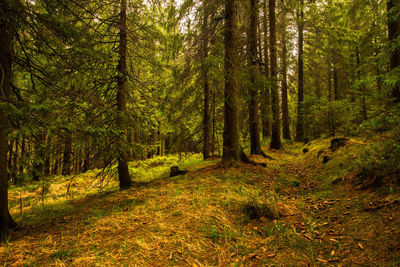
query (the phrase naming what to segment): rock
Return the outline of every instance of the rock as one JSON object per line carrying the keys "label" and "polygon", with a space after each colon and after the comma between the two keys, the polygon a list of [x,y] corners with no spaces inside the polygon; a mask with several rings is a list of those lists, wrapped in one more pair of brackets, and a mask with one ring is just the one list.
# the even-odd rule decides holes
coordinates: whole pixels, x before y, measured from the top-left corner
{"label": "rock", "polygon": [[331,140],[331,144],[330,149],[334,152],[340,148],[341,147],[345,146],[349,140],[350,139],[344,138],[335,138]]}
{"label": "rock", "polygon": [[309,152],[309,149],[308,148],[304,148],[303,151],[303,153],[305,153]]}
{"label": "rock", "polygon": [[323,162],[324,164],[328,162],[330,159],[328,156],[324,156],[323,158]]}
{"label": "rock", "polygon": [[246,205],[244,208],[244,213],[251,219],[259,219],[263,217],[271,219],[275,219],[279,218],[280,214],[276,206],[272,205],[262,204],[258,205]]}
{"label": "rock", "polygon": [[183,170],[179,170],[179,167],[178,166],[175,166],[171,167],[170,173],[170,177],[172,177],[180,175],[184,175],[189,171]]}

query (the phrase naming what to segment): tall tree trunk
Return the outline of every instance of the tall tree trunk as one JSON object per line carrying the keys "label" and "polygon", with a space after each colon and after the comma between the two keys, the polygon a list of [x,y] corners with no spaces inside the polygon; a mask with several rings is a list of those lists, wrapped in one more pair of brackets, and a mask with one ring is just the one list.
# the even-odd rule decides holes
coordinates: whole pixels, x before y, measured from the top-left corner
{"label": "tall tree trunk", "polygon": [[272,124],[272,133],[270,147],[276,149],[281,149],[280,119],[280,111],[279,98],[277,76],[277,62],[276,39],[276,19],[275,8],[276,0],[269,0],[269,15],[270,37],[270,53],[271,75],[271,93],[273,121]]}
{"label": "tall tree trunk", "polygon": [[287,47],[286,41],[287,43],[286,21],[286,9],[284,12],[283,22],[284,20],[284,26],[282,34],[282,122],[283,126],[282,130],[283,138],[287,140],[291,139],[290,133],[289,122],[290,118],[289,115],[288,98],[288,94],[287,71],[287,58],[288,54]]}
{"label": "tall tree trunk", "polygon": [[[119,35],[120,39],[119,42],[119,56],[118,73],[117,104],[118,113],[124,113],[126,109],[126,77],[127,59],[126,57],[127,51],[127,0],[121,0],[120,5],[120,24],[119,26],[120,30]],[[120,154],[118,159],[118,163],[119,185],[121,190],[127,189],[131,187],[132,181],[129,173],[127,155],[126,151],[120,150]],[[122,126],[122,121],[119,114],[118,123],[121,128]],[[123,137],[122,140],[126,140]]]}
{"label": "tall tree trunk", "polygon": [[334,90],[334,99],[335,101],[339,100],[340,96],[339,92],[338,79],[338,73],[336,65],[336,62],[333,68],[333,74]]}
{"label": "tall tree trunk", "polygon": [[204,94],[203,119],[203,155],[204,159],[210,158],[210,140],[211,124],[210,99],[210,88],[208,78],[208,67],[206,63],[206,59],[208,56],[208,8],[207,1],[203,1],[203,13],[202,32],[201,53],[202,65],[201,67],[203,84]]}
{"label": "tall tree trunk", "polygon": [[224,104],[225,110],[224,114],[223,151],[223,161],[240,161],[241,152],[239,132],[239,118],[238,95],[238,86],[237,82],[238,70],[237,47],[237,0],[225,0],[225,14],[226,18],[225,29],[225,81]]}
{"label": "tall tree trunk", "polygon": [[257,79],[258,66],[257,61],[257,36],[258,14],[258,9],[257,0],[250,0],[250,18],[249,41],[249,51],[248,58],[250,82],[249,93],[250,99],[248,108],[249,112],[249,124],[251,147],[251,154],[262,155],[262,151],[260,141],[259,118],[258,110],[259,106],[258,99],[258,90],[256,81]]}
{"label": "tall tree trunk", "polygon": [[90,152],[89,147],[85,147],[84,151],[83,168],[82,172],[84,173],[88,171],[90,168]]}
{"label": "tall tree trunk", "polygon": [[69,131],[68,130],[65,134],[65,140],[64,147],[63,158],[62,175],[67,176],[67,175],[71,175],[71,163],[72,145],[72,133]]}
{"label": "tall tree trunk", "polygon": [[264,45],[264,72],[265,78],[268,82],[263,89],[263,93],[262,97],[264,110],[263,111],[263,117],[262,121],[263,129],[263,137],[267,137],[271,136],[271,130],[272,126],[271,119],[271,105],[270,84],[269,86],[270,78],[270,65],[268,47],[269,49],[268,42],[268,24],[267,13],[268,15],[267,2],[269,0],[263,0],[263,12],[264,14],[263,21],[264,39],[263,37]]}
{"label": "tall tree trunk", "polygon": [[303,112],[304,90],[304,74],[303,51],[303,44],[304,38],[303,34],[304,28],[304,1],[300,0],[300,5],[298,13],[298,35],[299,33],[298,42],[298,105],[296,131],[296,141],[304,141],[304,116]]}
{"label": "tall tree trunk", "polygon": [[328,120],[329,128],[329,132],[331,136],[335,136],[334,116],[333,114],[332,105],[332,85],[331,72],[332,74],[331,66],[331,62],[329,61],[328,67],[329,65],[328,72],[328,93],[329,109]]}
{"label": "tall tree trunk", "polygon": [[9,213],[8,206],[8,176],[7,169],[8,135],[10,126],[7,114],[8,110],[6,103],[10,101],[11,92],[12,72],[13,44],[15,25],[15,18],[18,16],[14,13],[16,6],[16,1],[1,1],[0,4],[0,80],[0,101],[2,105],[0,105],[0,237],[1,241],[6,240],[8,229],[12,228],[15,224]]}
{"label": "tall tree trunk", "polygon": [[48,136],[46,142],[46,148],[44,152],[45,157],[44,162],[44,176],[50,176],[50,168],[51,156],[51,152],[50,147],[51,149],[51,138],[52,137]]}
{"label": "tall tree trunk", "polygon": [[[365,95],[365,87],[362,85],[360,85],[360,91],[362,99],[361,98],[362,104],[362,112],[364,122],[366,119],[367,121],[367,111]],[[361,70],[360,68],[361,66],[359,49],[357,45],[356,50],[356,54],[357,72],[357,77],[359,83],[361,80]]]}
{"label": "tall tree trunk", "polygon": [[22,138],[20,158],[19,159],[20,163],[19,165],[19,169],[18,171],[20,176],[22,176],[24,171],[24,165],[25,161],[24,163],[25,155],[25,136],[22,137]]}
{"label": "tall tree trunk", "polygon": [[[398,42],[398,39],[400,35],[400,19],[399,15],[400,9],[400,0],[387,0],[388,24],[388,35],[390,46],[390,68],[392,71],[400,66],[400,46]],[[400,81],[397,80],[396,84],[392,90],[392,95],[395,103],[400,103]],[[396,73],[399,73],[398,69]],[[398,80],[398,75],[397,78]]]}

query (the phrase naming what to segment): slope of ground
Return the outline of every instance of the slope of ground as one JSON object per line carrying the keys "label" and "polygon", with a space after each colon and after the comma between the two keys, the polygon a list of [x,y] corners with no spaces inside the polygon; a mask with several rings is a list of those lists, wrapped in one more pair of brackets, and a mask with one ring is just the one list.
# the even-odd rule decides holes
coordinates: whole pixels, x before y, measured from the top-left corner
{"label": "slope of ground", "polygon": [[[253,159],[267,163],[267,167],[240,164],[228,169],[218,167],[217,161],[188,161],[184,165],[191,171],[184,176],[169,178],[165,176],[146,183],[139,183],[132,189],[123,192],[115,191],[113,182],[102,192],[83,196],[52,193],[55,200],[43,199],[43,206],[27,207],[19,205],[26,193],[15,189],[10,194],[13,215],[20,225],[20,230],[11,233],[10,241],[0,247],[0,262],[5,265],[17,266],[26,265],[75,265],[79,266],[96,265],[100,266],[121,265],[163,266],[168,265],[221,265],[323,265],[346,266],[358,264],[400,266],[400,229],[399,194],[396,186],[387,186],[373,191],[361,190],[354,185],[358,149],[364,143],[352,140],[344,147],[334,152],[329,150],[330,140],[317,140],[305,146],[287,143],[284,151],[267,151],[275,160]],[[73,186],[79,187],[88,182],[83,179],[76,179]],[[54,191],[63,191],[52,184],[49,195]],[[322,164],[324,156],[331,160]],[[40,195],[40,191],[28,193]],[[156,168],[153,163],[148,170]],[[264,209],[270,212],[257,212]]]}

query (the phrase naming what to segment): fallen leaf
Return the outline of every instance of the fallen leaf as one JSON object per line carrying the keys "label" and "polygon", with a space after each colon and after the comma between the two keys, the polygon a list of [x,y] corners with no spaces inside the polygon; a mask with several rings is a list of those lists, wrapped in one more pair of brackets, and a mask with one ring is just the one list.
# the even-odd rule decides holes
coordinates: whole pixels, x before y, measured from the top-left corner
{"label": "fallen leaf", "polygon": [[331,252],[331,253],[332,258],[335,254],[335,251],[333,249]]}
{"label": "fallen leaf", "polygon": [[358,243],[359,248],[363,250],[364,250],[364,248],[362,244],[360,243]]}
{"label": "fallen leaf", "polygon": [[272,258],[276,256],[276,254],[272,253],[273,254],[268,254],[267,256],[268,258]]}
{"label": "fallen leaf", "polygon": [[323,263],[327,263],[330,261],[322,259],[318,258],[316,260]]}

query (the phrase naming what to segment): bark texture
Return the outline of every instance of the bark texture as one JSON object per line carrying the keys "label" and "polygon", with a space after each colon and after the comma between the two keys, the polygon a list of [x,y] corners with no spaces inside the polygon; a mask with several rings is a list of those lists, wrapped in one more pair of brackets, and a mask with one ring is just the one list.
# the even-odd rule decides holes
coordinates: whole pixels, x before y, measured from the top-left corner
{"label": "bark texture", "polygon": [[[119,48],[118,80],[117,97],[117,107],[119,115],[118,123],[121,128],[123,123],[121,117],[121,113],[124,113],[126,109],[126,81],[127,57],[126,59],[127,51],[127,0],[121,0],[120,5],[121,12],[120,15],[120,30],[119,35],[120,39]],[[127,158],[128,158],[126,151],[121,149],[118,161],[118,165],[119,185],[121,190],[127,189],[131,187],[132,181],[129,173],[128,162]],[[125,135],[120,139],[125,140]],[[124,134],[123,130],[121,134]]]}
{"label": "bark texture", "polygon": [[304,28],[304,13],[303,9],[304,1],[300,0],[300,5],[298,13],[298,35],[299,33],[298,40],[298,98],[296,132],[296,141],[302,142],[304,139],[304,116],[303,112],[304,90],[304,74],[303,51],[303,46],[304,38],[303,34]]}
{"label": "bark texture", "polygon": [[[271,108],[271,103],[270,86],[268,82],[264,88],[263,97],[263,108],[264,106],[263,115],[263,137],[267,137],[271,136],[271,127],[272,129],[271,116],[272,111]],[[263,46],[264,54],[264,72],[265,78],[269,83],[270,79],[270,69],[269,52],[268,50],[269,46],[268,35],[269,37],[268,30],[268,20],[267,13],[268,15],[267,0],[263,0],[263,11],[264,15],[263,19],[264,39],[263,37],[264,47]]]}
{"label": "bark texture", "polygon": [[272,111],[273,114],[272,131],[270,147],[276,149],[280,149],[282,145],[281,145],[280,122],[280,109],[278,88],[277,75],[277,60],[276,37],[276,17],[275,12],[276,0],[269,0],[269,9],[270,43],[270,53],[271,75],[271,89]]}
{"label": "bark texture", "polygon": [[206,63],[206,60],[208,56],[208,42],[209,44],[208,35],[208,10],[207,1],[203,1],[203,14],[202,31],[201,54],[202,63],[201,70],[202,77],[203,83],[204,96],[203,115],[203,155],[204,159],[210,158],[210,152],[211,144],[210,140],[211,132],[211,120],[210,97],[210,89],[208,77],[208,67]]}
{"label": "bark texture", "polygon": [[0,4],[0,80],[0,101],[2,104],[0,108],[0,235],[1,241],[5,241],[8,229],[15,227],[15,223],[10,215],[8,208],[8,183],[7,160],[8,144],[7,140],[10,124],[8,118],[8,113],[9,111],[6,104],[10,101],[11,92],[12,72],[13,46],[16,14],[14,14],[17,6],[16,1],[1,1]]}
{"label": "bark texture", "polygon": [[[400,0],[387,0],[388,22],[388,33],[389,41],[391,45],[390,62],[390,69],[393,70],[400,66],[400,46],[398,40],[400,33],[400,18],[398,14],[400,11]],[[398,81],[392,90],[392,95],[395,103],[400,103],[400,81]]]}
{"label": "bark texture", "polygon": [[249,110],[249,125],[251,149],[250,155],[261,155],[262,151],[260,141],[259,118],[259,113],[258,109],[259,105],[258,98],[258,90],[256,82],[257,78],[258,67],[257,60],[258,62],[257,45],[257,36],[258,14],[258,7],[257,0],[250,0],[250,18],[249,41],[249,53],[248,58],[250,82],[249,93],[250,98],[248,110]]}
{"label": "bark texture", "polygon": [[237,34],[237,0],[226,0],[225,3],[225,50],[225,88],[224,97],[225,101],[224,105],[225,109],[224,113],[223,152],[223,161],[239,161],[241,158],[241,152],[239,132],[239,119],[238,94],[237,75],[238,77],[237,40],[236,36]]}

